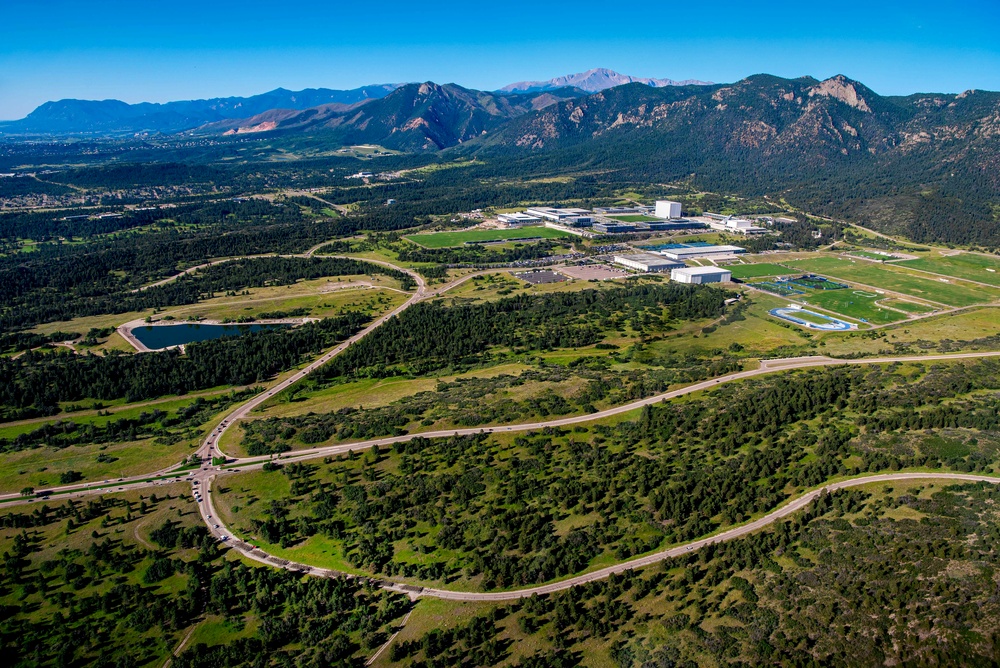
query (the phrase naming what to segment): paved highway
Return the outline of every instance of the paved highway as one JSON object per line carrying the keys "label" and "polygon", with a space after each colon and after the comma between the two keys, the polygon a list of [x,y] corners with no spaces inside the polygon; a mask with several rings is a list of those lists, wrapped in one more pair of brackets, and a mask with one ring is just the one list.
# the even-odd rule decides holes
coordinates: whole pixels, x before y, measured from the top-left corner
{"label": "paved highway", "polygon": [[[900,362],[924,362],[1000,356],[1000,351],[944,355],[886,357],[843,360],[820,356],[767,360],[762,360],[758,369],[737,372],[700,382],[633,402],[593,413],[538,422],[441,430],[408,434],[295,451],[281,455],[281,461],[294,461],[334,455],[367,449],[375,445],[386,446],[420,437],[433,438],[491,433],[519,432],[543,429],[547,427],[564,427],[607,418],[696,392],[713,388],[721,384],[787,370],[828,366],[874,364]],[[231,462],[243,466],[255,465],[273,459],[273,455],[242,458],[229,458]]]}
{"label": "paved highway", "polygon": [[[197,452],[203,460],[201,467],[187,472],[170,469],[140,476],[50,488],[41,491],[64,498],[152,488],[181,481],[189,483],[203,520],[211,533],[248,558],[266,564],[323,577],[341,577],[345,574],[280,559],[236,538],[219,519],[213,501],[212,486],[216,479],[244,470],[260,468],[274,457],[227,458],[230,462],[228,469],[211,465],[212,456],[225,456],[218,448],[218,440],[238,420],[243,419],[273,395],[290,387],[392,318],[418,302],[437,296],[476,276],[493,270],[472,273],[434,290],[428,290],[423,278],[415,272],[378,260],[365,260],[403,271],[415,279],[418,289],[409,300],[286,379],[232,410],[206,438]],[[518,432],[573,425],[606,418],[727,383],[776,372],[822,366],[944,361],[1000,356],[1000,351],[945,355],[907,356],[843,360],[820,356],[762,360],[758,369],[729,374],[595,413],[532,423],[443,430],[376,439],[297,451],[280,456],[282,462],[305,460],[407,441],[419,437],[429,438],[486,433]],[[971,474],[925,473],[894,473],[868,476],[833,483],[808,493],[754,521],[716,535],[575,577],[544,585],[508,591],[482,593],[418,587],[387,581],[379,581],[382,587],[414,597],[422,596],[465,601],[499,601],[558,591],[624,571],[649,565],[714,543],[731,540],[757,530],[804,507],[825,490],[831,491],[864,484],[919,479],[938,479],[1000,483],[1000,478]],[[0,495],[10,505],[36,502],[37,498],[22,499],[16,494]]]}
{"label": "paved highway", "polygon": [[[773,511],[755,520],[732,528],[712,536],[683,544],[581,575],[542,585],[498,592],[472,592],[414,586],[385,580],[376,580],[383,588],[407,595],[414,599],[424,597],[470,602],[491,602],[512,600],[566,590],[572,587],[607,578],[613,574],[648,566],[698,550],[708,545],[731,541],[759,530],[806,507],[823,493],[864,485],[921,480],[940,480],[958,482],[986,482],[1000,485],[1000,477],[975,474],[914,472],[904,473],[875,474],[831,483],[802,495]],[[343,573],[317,568],[275,557],[245,542],[233,539],[222,523],[218,521],[210,491],[198,496],[199,507],[211,531],[247,558],[266,564],[319,577],[353,577]],[[210,477],[206,484],[212,484]],[[195,483],[196,491],[200,485]]]}

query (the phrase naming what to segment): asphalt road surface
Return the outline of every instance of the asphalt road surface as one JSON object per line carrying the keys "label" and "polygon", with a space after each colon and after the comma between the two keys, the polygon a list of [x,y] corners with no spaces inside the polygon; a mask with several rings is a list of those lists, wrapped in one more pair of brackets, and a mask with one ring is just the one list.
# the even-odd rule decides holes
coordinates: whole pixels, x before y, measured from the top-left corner
{"label": "asphalt road surface", "polygon": [[[209,532],[251,560],[320,577],[356,577],[350,575],[288,561],[269,554],[235,537],[219,519],[213,503],[212,486],[216,479],[241,471],[260,468],[274,457],[227,458],[227,469],[211,465],[212,457],[225,456],[218,448],[219,439],[230,428],[275,394],[292,386],[392,318],[418,302],[437,296],[478,275],[496,270],[473,273],[431,291],[418,273],[382,261],[364,260],[406,272],[417,282],[417,290],[409,300],[329,351],[299,371],[229,412],[205,439],[197,452],[202,458],[201,467],[189,471],[173,468],[139,476],[41,489],[42,497],[22,498],[17,494],[0,495],[6,506],[38,502],[54,494],[59,499],[157,487],[178,482],[187,482]],[[573,425],[603,419],[730,382],[788,370],[827,366],[958,360],[1000,356],[1000,351],[944,355],[908,356],[843,360],[819,356],[762,360],[758,369],[729,374],[595,413],[540,422],[433,431],[302,450],[282,455],[279,461],[288,462],[328,456],[411,440],[418,437],[429,438],[486,433],[518,432]],[[1000,478],[974,474],[928,473],[893,473],[866,476],[832,483],[810,492],[755,520],[712,536],[574,577],[543,585],[500,592],[467,592],[421,587],[377,579],[379,586],[417,598],[421,596],[463,601],[500,601],[559,591],[627,570],[642,567],[695,550],[710,544],[732,540],[760,529],[803,508],[824,492],[872,483],[928,479],[1000,483]]]}

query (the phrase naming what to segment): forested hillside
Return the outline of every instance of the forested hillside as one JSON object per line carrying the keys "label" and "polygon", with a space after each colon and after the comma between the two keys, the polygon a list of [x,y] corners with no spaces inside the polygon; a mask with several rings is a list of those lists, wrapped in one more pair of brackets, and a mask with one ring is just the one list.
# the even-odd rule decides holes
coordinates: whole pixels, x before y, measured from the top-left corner
{"label": "forested hillside", "polygon": [[624,85],[582,99],[567,101],[512,121],[463,149],[510,164],[509,169],[529,173],[583,168],[609,170],[651,180],[689,179],[704,189],[779,196],[817,213],[844,217],[922,241],[938,240],[994,246],[1000,244],[1000,228],[995,207],[1000,203],[1000,147],[1000,93],[971,91],[958,95],[921,94],[908,97],[882,97],[858,82],[840,76],[821,82],[811,78],[789,80],[760,74],[730,85],[654,88],[639,84]]}

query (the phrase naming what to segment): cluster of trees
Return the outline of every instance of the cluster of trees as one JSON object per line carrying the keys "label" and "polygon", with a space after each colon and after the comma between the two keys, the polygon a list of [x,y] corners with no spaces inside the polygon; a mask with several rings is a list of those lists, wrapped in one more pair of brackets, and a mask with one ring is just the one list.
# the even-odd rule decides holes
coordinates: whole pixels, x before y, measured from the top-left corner
{"label": "cluster of trees", "polygon": [[395,317],[317,372],[316,378],[331,379],[340,376],[381,376],[397,374],[404,365],[411,373],[423,373],[448,366],[482,359],[489,348],[501,346],[517,350],[546,350],[595,344],[604,337],[600,321],[626,311],[640,312],[652,321],[666,322],[672,319],[692,319],[722,315],[728,292],[716,288],[670,284],[635,284],[620,288],[537,295],[520,294],[492,302],[446,306],[439,303],[421,303]]}
{"label": "cluster of trees", "polygon": [[33,332],[18,332],[0,333],[0,352],[16,353],[44,346],[52,343],[73,340],[80,337],[80,333],[56,331],[50,334],[41,334]]}
{"label": "cluster of trees", "polygon": [[[731,357],[703,358],[687,355],[645,356],[621,356],[623,362],[641,361],[647,368],[611,371],[612,361],[605,358],[582,357],[566,366],[543,364],[514,376],[504,374],[479,378],[463,378],[450,382],[439,382],[433,391],[423,391],[376,408],[348,407],[335,412],[256,420],[245,424],[244,447],[251,456],[290,451],[296,444],[313,445],[335,438],[340,441],[359,440],[406,433],[417,423],[427,427],[439,420],[465,427],[487,424],[510,423],[567,414],[596,412],[599,406],[618,405],[663,392],[675,384],[695,382],[742,369],[739,361]],[[529,383],[559,383],[582,378],[586,383],[582,388],[568,395],[547,388],[521,400],[503,395]],[[289,399],[298,393],[292,390]]]}
{"label": "cluster of trees", "polygon": [[65,448],[71,445],[113,443],[157,437],[158,442],[170,444],[179,440],[228,406],[250,399],[260,389],[253,388],[241,391],[234,391],[225,396],[205,398],[199,397],[186,406],[173,411],[162,411],[155,408],[148,412],[142,412],[138,416],[113,419],[100,424],[86,423],[82,424],[71,420],[61,420],[45,424],[34,430],[21,433],[12,438],[0,438],[0,452],[13,452],[33,447],[47,446],[57,448]]}
{"label": "cluster of trees", "polygon": [[51,355],[29,352],[17,358],[0,358],[0,419],[11,420],[59,413],[58,403],[91,398],[107,400],[124,398],[129,402],[226,385],[247,385],[263,381],[359,331],[369,320],[369,316],[355,312],[348,312],[343,315],[305,324],[290,330],[256,332],[237,337],[225,338],[190,344],[183,355],[176,351],[166,351],[155,354]]}
{"label": "cluster of trees", "polygon": [[131,258],[144,267],[123,261],[118,253],[108,251],[56,259],[48,264],[31,264],[3,269],[0,259],[0,330],[8,330],[40,323],[83,316],[121,313],[195,303],[220,293],[228,293],[268,285],[287,285],[303,279],[360,274],[386,275],[399,280],[404,289],[412,289],[415,281],[407,274],[375,263],[339,258],[258,257],[223,262],[180,277],[166,284],[139,290],[141,283],[164,274],[176,274],[177,258],[159,256],[155,259]]}
{"label": "cluster of trees", "polygon": [[400,243],[392,246],[401,262],[430,262],[449,265],[488,265],[507,264],[550,257],[559,246],[555,241],[543,240],[533,244],[516,244],[509,248],[496,249],[481,245],[473,244],[458,247],[440,248],[424,248],[408,243]]}
{"label": "cluster of trees", "polygon": [[[636,571],[629,571],[550,595],[536,596],[489,608],[471,619],[447,623],[418,635],[404,633],[389,649],[391,659],[403,666],[429,668],[478,663],[481,656],[515,665],[575,666],[584,658],[604,658],[620,668],[671,666],[690,668],[710,662],[719,666],[779,665],[976,664],[992,663],[1000,647],[992,629],[1000,618],[1000,609],[983,583],[1000,561],[993,544],[1000,532],[991,520],[991,504],[1000,496],[992,484],[951,485],[927,495],[904,489],[879,496],[851,489],[823,496],[800,513],[765,530]],[[898,507],[925,516],[921,522],[892,519]],[[511,660],[525,645],[536,649],[530,658]],[[511,640],[499,639],[498,628],[507,628]],[[549,663],[530,663],[543,656]]]}
{"label": "cluster of trees", "polygon": [[[163,662],[185,630],[209,615],[224,616],[231,631],[240,631],[252,622],[256,630],[242,638],[208,647],[202,644],[189,648],[173,661],[185,667],[284,665],[351,665],[386,641],[386,626],[406,613],[410,605],[405,597],[370,588],[358,580],[306,578],[280,569],[253,568],[227,558],[205,528],[168,519],[160,521],[149,534],[157,549],[148,550],[119,536],[108,528],[147,520],[147,516],[179,501],[171,496],[149,497],[137,502],[107,497],[84,503],[70,501],[54,508],[44,506],[29,513],[10,512],[0,516],[0,526],[24,528],[5,544],[0,573],[0,595],[5,599],[4,618],[0,626],[0,647],[10,665],[93,665],[115,667]],[[68,534],[78,536],[79,547],[63,549],[53,556],[44,544]],[[161,587],[160,583],[176,575],[184,580]]]}
{"label": "cluster of trees", "polygon": [[[857,416],[864,413],[869,421],[886,418],[898,411],[935,406],[946,396],[997,387],[997,362],[988,360],[967,365],[934,367],[914,377],[876,368],[844,367],[761,378],[717,388],[705,397],[646,407],[638,419],[611,427],[552,429],[517,437],[511,445],[502,445],[486,435],[429,440],[420,438],[395,445],[391,456],[374,449],[362,458],[309,467],[284,467],[291,480],[291,496],[260,505],[244,529],[269,542],[293,547],[318,531],[340,542],[350,562],[376,572],[430,580],[460,577],[474,578],[485,588],[539,583],[582,570],[599,554],[613,554],[618,560],[654,549],[661,544],[694,538],[778,506],[793,490],[815,486],[835,476],[919,466],[981,471],[996,461],[996,452],[969,439],[959,448],[922,447],[900,449],[898,436],[858,432]],[[298,432],[293,423],[270,421],[252,429],[251,439],[289,439]],[[571,517],[600,517],[566,532],[556,532],[556,523]],[[870,408],[889,393],[908,406]],[[975,412],[991,430],[997,419],[985,410]],[[395,553],[400,544],[407,553],[429,555],[416,560]]]}

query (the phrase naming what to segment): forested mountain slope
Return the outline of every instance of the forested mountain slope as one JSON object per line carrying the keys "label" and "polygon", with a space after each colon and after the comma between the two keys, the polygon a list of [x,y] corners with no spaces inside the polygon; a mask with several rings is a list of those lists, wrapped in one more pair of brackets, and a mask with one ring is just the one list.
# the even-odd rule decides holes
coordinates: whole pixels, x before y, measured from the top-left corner
{"label": "forested mountain slope", "polygon": [[927,94],[886,98],[841,75],[821,82],[809,77],[791,80],[759,74],[731,85],[654,88],[640,84],[623,85],[583,98],[563,102],[512,120],[492,134],[473,143],[478,154],[506,160],[532,158],[519,164],[550,169],[587,168],[620,170],[645,179],[674,180],[691,176],[703,187],[758,194],[779,194],[814,211],[849,218],[920,240],[940,240],[988,245],[1000,245],[1000,92],[968,91],[959,95]]}
{"label": "forested mountain slope", "polygon": [[495,129],[507,120],[586,93],[571,88],[532,94],[504,95],[472,90],[453,84],[440,85],[429,82],[403,86],[386,97],[346,109],[341,105],[327,105],[295,112],[271,112],[239,121],[215,124],[207,127],[202,131],[234,130],[239,131],[253,130],[297,133],[329,132],[328,137],[343,144],[373,143],[395,149],[411,151],[436,150],[457,145]]}

